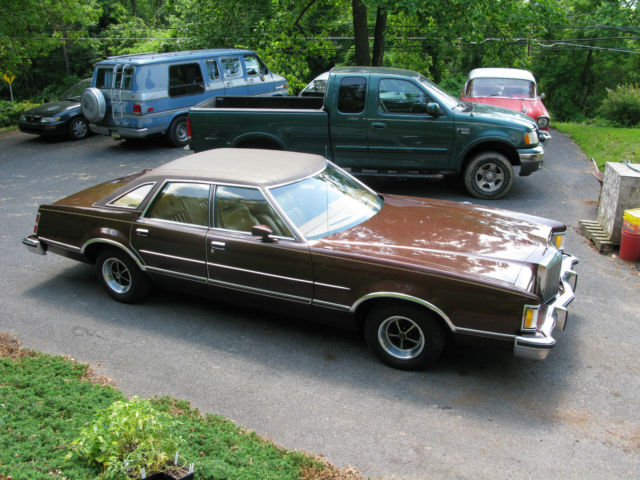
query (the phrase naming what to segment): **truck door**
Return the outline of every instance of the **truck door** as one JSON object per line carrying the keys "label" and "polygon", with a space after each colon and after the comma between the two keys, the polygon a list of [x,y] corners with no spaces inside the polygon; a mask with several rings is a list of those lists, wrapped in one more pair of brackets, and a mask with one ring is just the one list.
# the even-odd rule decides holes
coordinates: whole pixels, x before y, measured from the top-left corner
{"label": "truck door", "polygon": [[426,113],[428,103],[434,102],[423,88],[409,79],[382,78],[378,80],[377,91],[370,92],[367,122],[367,134],[369,145],[370,167],[387,169],[410,168],[421,169],[444,168],[448,166],[453,141],[454,127],[453,116],[441,107],[442,116],[432,116]]}
{"label": "truck door", "polygon": [[274,91],[273,81],[268,70],[256,54],[246,54],[243,56],[246,74],[246,80],[248,88],[248,95],[264,95]]}
{"label": "truck door", "polygon": [[339,82],[337,100],[326,98],[331,103],[330,130],[333,147],[333,161],[341,166],[357,169],[368,165],[369,161],[367,142],[367,121],[366,116],[367,78],[363,76],[343,76]]}
{"label": "truck door", "polygon": [[248,95],[248,87],[244,77],[244,75],[240,57],[236,56],[229,56],[225,57],[221,57],[220,60],[225,88],[225,95]]}

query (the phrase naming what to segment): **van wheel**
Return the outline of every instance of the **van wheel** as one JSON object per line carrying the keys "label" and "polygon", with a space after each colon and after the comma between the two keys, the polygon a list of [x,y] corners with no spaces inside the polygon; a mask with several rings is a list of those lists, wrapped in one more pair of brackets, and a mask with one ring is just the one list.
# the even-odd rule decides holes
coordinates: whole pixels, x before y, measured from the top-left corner
{"label": "van wheel", "polygon": [[511,164],[505,156],[497,152],[481,152],[472,158],[464,172],[464,179],[465,187],[472,196],[483,199],[497,199],[506,195],[511,188],[513,181],[513,170]]}
{"label": "van wheel", "polygon": [[167,138],[170,144],[175,147],[181,147],[186,145],[189,141],[187,120],[187,116],[180,116],[174,119],[167,133]]}

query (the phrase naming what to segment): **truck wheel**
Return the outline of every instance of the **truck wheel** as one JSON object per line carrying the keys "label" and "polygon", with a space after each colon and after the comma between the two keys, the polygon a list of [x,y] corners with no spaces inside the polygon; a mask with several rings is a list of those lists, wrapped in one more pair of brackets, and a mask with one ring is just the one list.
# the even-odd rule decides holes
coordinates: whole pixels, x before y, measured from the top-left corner
{"label": "truck wheel", "polygon": [[399,303],[385,304],[379,308],[374,307],[367,317],[364,331],[367,344],[374,354],[386,364],[395,368],[410,370],[424,368],[434,363],[443,351],[446,341],[446,336],[440,324],[431,313],[418,305]]}
{"label": "truck wheel", "polygon": [[513,170],[511,164],[505,156],[497,152],[482,152],[473,157],[469,163],[464,173],[464,179],[465,187],[472,196],[483,199],[497,199],[503,197],[511,188],[513,181]]}
{"label": "truck wheel", "polygon": [[150,290],[151,286],[150,279],[127,254],[120,250],[113,248],[108,248],[100,253],[97,258],[96,263],[98,276],[102,282],[105,289],[115,300],[125,303],[134,303],[143,299]]}
{"label": "truck wheel", "polygon": [[174,119],[167,133],[167,138],[170,144],[175,147],[181,147],[186,145],[189,141],[187,120],[187,116],[180,116]]}

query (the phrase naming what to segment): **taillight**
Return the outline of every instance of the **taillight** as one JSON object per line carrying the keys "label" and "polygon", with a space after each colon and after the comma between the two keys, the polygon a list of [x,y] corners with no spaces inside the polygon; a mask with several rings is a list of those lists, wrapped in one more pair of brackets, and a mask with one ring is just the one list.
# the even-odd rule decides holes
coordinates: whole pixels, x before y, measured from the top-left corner
{"label": "taillight", "polygon": [[37,234],[39,220],[40,218],[40,213],[38,212],[36,216],[35,223],[33,231],[34,234]]}
{"label": "taillight", "polygon": [[187,134],[189,138],[192,138],[192,126],[191,122],[189,118],[187,118]]}
{"label": "taillight", "polygon": [[140,104],[134,104],[133,107],[133,113],[136,114],[140,114],[142,113],[142,109]]}

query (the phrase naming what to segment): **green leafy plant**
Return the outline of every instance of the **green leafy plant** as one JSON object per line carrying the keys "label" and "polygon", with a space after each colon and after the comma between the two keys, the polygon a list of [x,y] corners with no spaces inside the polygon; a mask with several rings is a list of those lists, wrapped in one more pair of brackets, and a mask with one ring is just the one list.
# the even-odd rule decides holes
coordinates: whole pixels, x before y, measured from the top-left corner
{"label": "green leafy plant", "polygon": [[8,101],[0,101],[0,127],[11,126],[17,125],[19,117],[23,112],[35,106],[35,104],[28,102],[17,102],[13,103]]}
{"label": "green leafy plant", "polygon": [[632,127],[640,124],[640,88],[636,85],[619,85],[615,90],[607,89],[607,96],[603,101],[598,111],[601,116],[608,120],[615,126]]}
{"label": "green leafy plant", "polygon": [[180,447],[181,439],[174,432],[177,425],[171,416],[154,408],[149,400],[134,397],[129,401],[117,401],[106,409],[97,413],[94,422],[83,429],[80,436],[74,443],[76,454],[101,467],[104,479],[120,479],[129,477],[141,478],[143,469],[147,475],[167,471],[173,466],[174,456]]}

